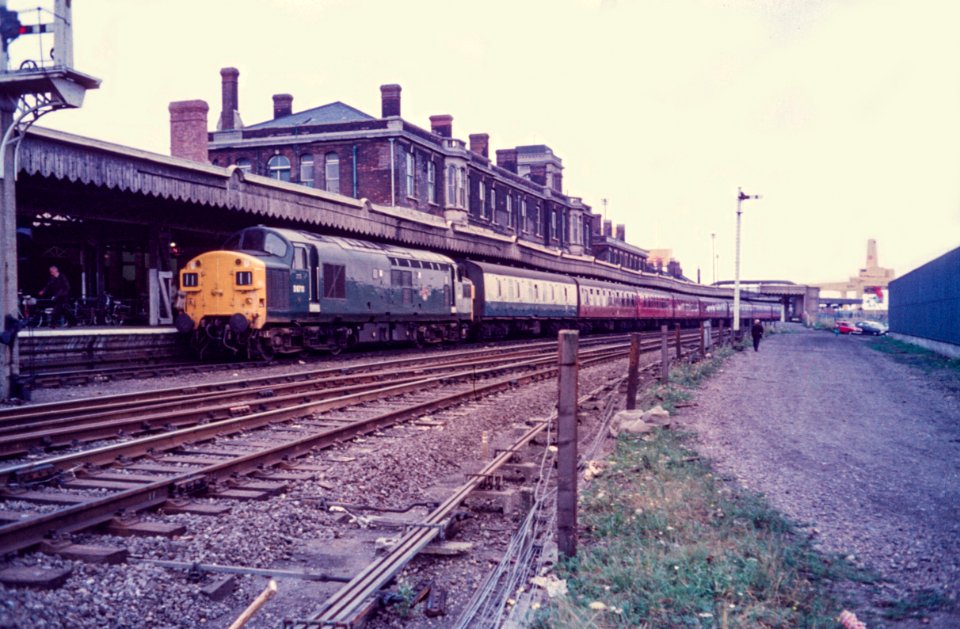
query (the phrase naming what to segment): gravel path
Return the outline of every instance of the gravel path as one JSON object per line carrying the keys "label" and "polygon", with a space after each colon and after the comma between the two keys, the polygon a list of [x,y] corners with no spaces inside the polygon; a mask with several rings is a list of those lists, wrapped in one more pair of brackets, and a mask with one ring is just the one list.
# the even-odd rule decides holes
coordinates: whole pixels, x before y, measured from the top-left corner
{"label": "gravel path", "polygon": [[[869,348],[870,339],[791,328],[789,332],[765,338],[758,353],[748,350],[734,356],[697,396],[697,404],[677,417],[679,425],[697,432],[700,452],[714,460],[720,473],[767,497],[772,505],[806,528],[823,550],[852,556],[855,563],[878,573],[883,579],[874,585],[843,592],[858,599],[856,613],[872,627],[921,627],[920,620],[891,621],[880,617],[876,606],[930,590],[956,602],[960,589],[960,416],[957,374],[930,374]],[[960,612],[948,610],[930,614],[927,626],[960,627]]]}

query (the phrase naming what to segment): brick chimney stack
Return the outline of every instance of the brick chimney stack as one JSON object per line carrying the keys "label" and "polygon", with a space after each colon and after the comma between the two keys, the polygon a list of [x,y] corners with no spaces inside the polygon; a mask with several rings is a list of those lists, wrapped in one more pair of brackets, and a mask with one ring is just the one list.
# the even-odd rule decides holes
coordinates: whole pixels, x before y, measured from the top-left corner
{"label": "brick chimney stack", "polygon": [[434,134],[440,135],[441,137],[450,138],[452,137],[452,127],[453,117],[450,115],[435,115],[430,116],[431,130]]}
{"label": "brick chimney stack", "polygon": [[603,220],[603,236],[608,237],[612,237],[612,220]]}
{"label": "brick chimney stack", "polygon": [[387,84],[380,87],[382,99],[382,117],[401,116],[401,86],[398,84]]}
{"label": "brick chimney stack", "polygon": [[470,148],[471,152],[481,155],[485,158],[489,158],[489,134],[469,134]]}
{"label": "brick chimney stack", "polygon": [[239,119],[238,88],[238,80],[239,72],[236,68],[229,67],[221,69],[222,87],[222,110],[218,124],[218,130],[232,130],[242,126]]}
{"label": "brick chimney stack", "polygon": [[170,119],[171,155],[177,157],[205,163],[209,162],[208,153],[207,117],[209,109],[208,105],[204,100],[175,101],[169,104]]}
{"label": "brick chimney stack", "polygon": [[616,227],[616,239],[622,242],[625,242],[625,224],[618,224]]}
{"label": "brick chimney stack", "polygon": [[514,147],[513,149],[502,149],[496,151],[496,156],[497,166],[498,166],[516,174],[517,170],[518,155],[517,151]]}
{"label": "brick chimney stack", "polygon": [[292,108],[293,96],[289,94],[276,94],[272,96],[273,100],[274,119],[292,115]]}

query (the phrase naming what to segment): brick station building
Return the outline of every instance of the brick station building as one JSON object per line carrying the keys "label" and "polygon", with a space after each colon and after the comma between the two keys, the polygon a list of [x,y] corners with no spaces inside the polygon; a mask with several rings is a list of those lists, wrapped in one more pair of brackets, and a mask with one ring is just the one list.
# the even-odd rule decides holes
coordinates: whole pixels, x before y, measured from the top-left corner
{"label": "brick station building", "polygon": [[563,194],[563,161],[546,145],[520,146],[495,151],[495,160],[491,159],[488,133],[469,134],[469,143],[455,137],[452,115],[431,115],[429,130],[401,118],[401,85],[381,85],[381,116],[377,118],[339,101],[294,113],[292,94],[273,95],[273,119],[246,126],[241,123],[237,68],[221,69],[222,105],[216,131],[207,132],[207,105],[200,100],[171,103],[171,154],[311,187],[386,206],[405,208],[443,218],[451,224],[470,226],[573,255],[595,256],[597,260],[635,270],[651,270],[645,265],[646,251],[626,243],[622,225],[615,236],[580,198]]}

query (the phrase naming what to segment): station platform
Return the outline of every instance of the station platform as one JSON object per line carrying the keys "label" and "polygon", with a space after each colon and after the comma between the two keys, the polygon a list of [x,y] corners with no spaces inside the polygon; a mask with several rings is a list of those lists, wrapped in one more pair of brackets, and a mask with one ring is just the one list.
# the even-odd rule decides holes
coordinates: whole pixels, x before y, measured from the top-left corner
{"label": "station platform", "polygon": [[188,356],[187,340],[171,326],[132,326],[126,327],[106,326],[56,328],[34,328],[21,330],[17,338],[20,372],[25,377],[32,372],[62,369],[79,369],[111,363],[172,360]]}

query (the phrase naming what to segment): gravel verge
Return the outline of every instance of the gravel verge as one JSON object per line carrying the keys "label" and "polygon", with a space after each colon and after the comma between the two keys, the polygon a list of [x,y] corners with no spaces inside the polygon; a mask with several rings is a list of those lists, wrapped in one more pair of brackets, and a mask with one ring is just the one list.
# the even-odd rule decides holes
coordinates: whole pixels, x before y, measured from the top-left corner
{"label": "gravel verge", "polygon": [[[823,551],[841,554],[880,576],[877,582],[840,591],[870,627],[960,626],[956,603],[960,590],[960,417],[956,398],[957,374],[929,374],[867,347],[871,339],[789,328],[789,332],[764,339],[758,354],[750,350],[737,354],[697,394],[695,406],[684,409],[677,418],[678,425],[697,433],[697,450],[714,461],[721,475],[765,496],[773,506],[804,527]],[[889,604],[931,594],[944,600],[946,609],[898,621],[882,616]]]}

